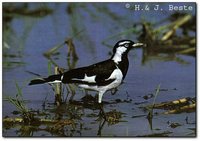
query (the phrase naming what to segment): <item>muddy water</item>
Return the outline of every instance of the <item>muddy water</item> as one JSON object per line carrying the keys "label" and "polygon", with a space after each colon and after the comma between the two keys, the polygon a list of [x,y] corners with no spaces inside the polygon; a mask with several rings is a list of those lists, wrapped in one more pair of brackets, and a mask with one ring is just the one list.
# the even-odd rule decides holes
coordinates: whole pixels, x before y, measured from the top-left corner
{"label": "muddy water", "polygon": [[[23,62],[23,64],[12,65],[9,67],[3,67],[3,98],[10,96],[14,97],[17,92],[15,84],[17,82],[22,89],[23,93],[23,98],[26,102],[27,107],[38,114],[38,118],[57,119],[73,119],[75,123],[75,129],[68,125],[55,131],[47,129],[55,125],[42,125],[36,126],[18,125],[7,128],[3,128],[3,135],[6,136],[152,136],[195,136],[196,128],[196,112],[165,115],[165,114],[154,115],[152,122],[152,128],[147,118],[148,111],[145,111],[142,107],[152,104],[153,98],[145,100],[143,96],[154,93],[156,88],[160,84],[162,89],[156,99],[157,103],[174,100],[187,97],[196,97],[195,57],[171,54],[165,55],[161,58],[152,57],[151,59],[147,60],[145,64],[141,62],[144,58],[142,49],[138,49],[132,50],[129,54],[129,61],[130,63],[129,70],[124,83],[119,87],[117,92],[113,95],[108,91],[103,97],[105,113],[115,110],[121,113],[119,121],[113,122],[104,121],[99,118],[99,109],[93,104],[86,105],[81,98],[85,96],[85,92],[76,87],[76,94],[73,99],[75,102],[69,103],[69,96],[66,103],[59,107],[54,104],[54,93],[52,89],[49,85],[28,86],[28,82],[37,76],[27,72],[33,72],[44,76],[48,75],[48,61],[42,54],[51,48],[55,45],[59,44],[67,38],[73,37],[73,39],[79,59],[76,63],[75,67],[79,67],[95,63],[101,61],[110,57],[110,51],[112,51],[112,46],[120,39],[128,39],[137,40],[137,35],[132,33],[120,34],[130,29],[134,23],[140,21],[141,17],[154,22],[159,21],[171,14],[166,11],[160,12],[133,12],[132,10],[125,8],[125,3],[111,4],[81,4],[69,5],[64,3],[56,4],[51,3],[45,5],[54,10],[53,13],[44,17],[36,17],[20,16],[17,18],[13,18],[9,25],[12,30],[6,31],[10,34],[6,41],[11,48],[9,49],[4,49],[4,53],[11,54],[16,54],[22,57],[15,57],[10,59],[13,61]],[[68,69],[67,56],[67,47],[65,46],[58,50],[59,54],[53,57],[54,61],[61,67]],[[13,113],[18,110],[7,101],[3,99],[3,117],[17,117],[20,115]],[[33,9],[42,5],[31,3],[29,8]],[[180,125],[172,129],[172,123],[177,123]],[[95,96],[96,92],[88,92],[90,95]],[[63,95],[66,99],[66,88]],[[103,40],[108,45],[102,44]],[[155,111],[162,113],[162,110]],[[194,15],[194,10],[190,12]],[[7,60],[3,58],[5,63]]]}

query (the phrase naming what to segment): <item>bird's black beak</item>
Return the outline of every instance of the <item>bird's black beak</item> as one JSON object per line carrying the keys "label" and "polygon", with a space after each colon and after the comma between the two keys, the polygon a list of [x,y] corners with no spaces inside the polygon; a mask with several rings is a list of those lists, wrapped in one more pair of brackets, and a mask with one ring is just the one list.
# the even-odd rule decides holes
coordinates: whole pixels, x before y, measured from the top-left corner
{"label": "bird's black beak", "polygon": [[134,48],[146,47],[146,44],[142,43],[135,43],[131,46]]}

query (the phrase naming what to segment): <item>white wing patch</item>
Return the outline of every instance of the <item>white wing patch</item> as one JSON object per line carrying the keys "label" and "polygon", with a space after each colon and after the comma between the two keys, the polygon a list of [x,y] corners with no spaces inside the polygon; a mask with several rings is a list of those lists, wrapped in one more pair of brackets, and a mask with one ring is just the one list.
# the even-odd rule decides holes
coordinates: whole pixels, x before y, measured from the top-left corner
{"label": "white wing patch", "polygon": [[76,80],[85,81],[91,83],[95,83],[96,81],[95,82],[96,75],[92,76],[89,76],[88,78],[87,74],[85,74],[84,79],[73,78],[72,80]]}
{"label": "white wing patch", "polygon": [[50,84],[59,83],[63,82],[60,80],[54,80],[56,81],[48,82]]}

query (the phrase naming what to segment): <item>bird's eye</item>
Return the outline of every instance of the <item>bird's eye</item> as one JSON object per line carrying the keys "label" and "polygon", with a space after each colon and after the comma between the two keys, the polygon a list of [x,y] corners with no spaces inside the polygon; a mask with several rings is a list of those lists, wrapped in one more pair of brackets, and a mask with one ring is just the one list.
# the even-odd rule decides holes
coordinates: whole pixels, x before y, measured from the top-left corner
{"label": "bird's eye", "polygon": [[123,46],[127,47],[130,45],[126,44]]}

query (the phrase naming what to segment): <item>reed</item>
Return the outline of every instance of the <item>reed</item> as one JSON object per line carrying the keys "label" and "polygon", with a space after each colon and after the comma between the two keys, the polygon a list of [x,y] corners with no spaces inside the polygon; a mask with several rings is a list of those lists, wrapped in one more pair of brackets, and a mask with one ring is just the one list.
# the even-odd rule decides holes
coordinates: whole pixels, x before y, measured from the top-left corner
{"label": "reed", "polygon": [[149,114],[148,112],[147,118],[149,122],[151,130],[152,130],[152,123],[153,115],[153,111],[155,104],[156,99],[160,91],[160,85],[161,85],[160,83],[157,87],[156,91],[154,95],[154,98],[153,103],[151,108],[149,108]]}
{"label": "reed", "polygon": [[23,98],[22,87],[21,89],[16,81],[15,83],[17,91],[17,93],[15,97],[16,98],[9,97],[11,96],[7,97],[7,100],[16,107],[19,111],[22,117],[24,123],[30,124],[34,119],[34,118],[33,114],[29,111],[25,103],[25,100]]}

